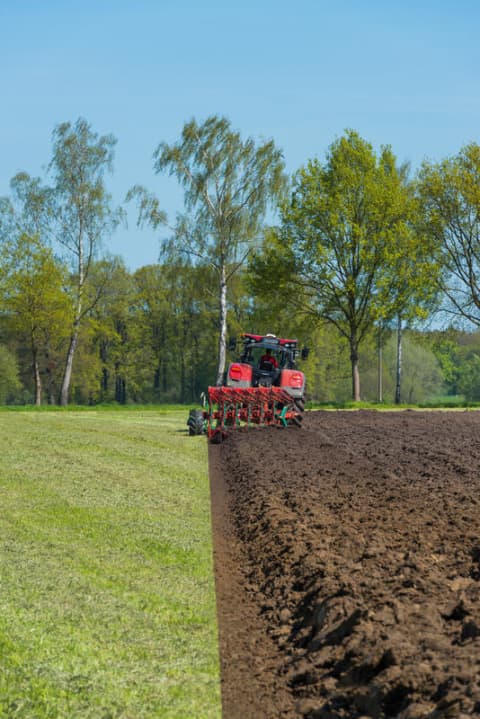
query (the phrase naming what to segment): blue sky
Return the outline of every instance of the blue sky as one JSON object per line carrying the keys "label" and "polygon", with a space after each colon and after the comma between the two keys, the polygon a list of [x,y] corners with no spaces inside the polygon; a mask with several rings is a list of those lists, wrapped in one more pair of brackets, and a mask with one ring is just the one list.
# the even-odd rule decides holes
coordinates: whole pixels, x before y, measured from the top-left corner
{"label": "blue sky", "polygon": [[[170,219],[181,209],[182,195],[173,178],[154,174],[152,154],[161,141],[172,143],[179,138],[183,124],[194,116],[199,122],[212,114],[225,115],[244,137],[273,138],[283,151],[288,172],[293,172],[312,157],[323,158],[329,144],[347,128],[354,128],[376,148],[389,143],[400,161],[409,160],[415,169],[423,159],[438,160],[457,153],[464,144],[480,141],[480,4],[475,0],[402,2],[338,0],[261,1],[179,0],[0,0],[0,195],[9,194],[9,179],[20,169],[38,177],[51,159],[51,133],[58,123],[84,117],[99,134],[112,133],[117,139],[114,174],[107,183],[117,205],[132,185],[141,182],[158,195]],[[134,208],[129,209],[129,229],[123,229],[107,242],[108,251],[122,256],[130,269],[158,261],[159,234],[136,228]]]}

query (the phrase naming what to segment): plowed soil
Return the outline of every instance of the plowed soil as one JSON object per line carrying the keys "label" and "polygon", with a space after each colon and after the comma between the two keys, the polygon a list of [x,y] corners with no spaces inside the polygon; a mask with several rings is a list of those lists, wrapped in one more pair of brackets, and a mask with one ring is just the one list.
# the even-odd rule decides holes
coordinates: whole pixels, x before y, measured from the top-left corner
{"label": "plowed soil", "polygon": [[322,412],[306,413],[302,429],[257,428],[232,432],[223,443],[209,448],[217,603],[221,660],[223,719],[255,719],[395,717],[401,719],[480,716],[480,412]]}

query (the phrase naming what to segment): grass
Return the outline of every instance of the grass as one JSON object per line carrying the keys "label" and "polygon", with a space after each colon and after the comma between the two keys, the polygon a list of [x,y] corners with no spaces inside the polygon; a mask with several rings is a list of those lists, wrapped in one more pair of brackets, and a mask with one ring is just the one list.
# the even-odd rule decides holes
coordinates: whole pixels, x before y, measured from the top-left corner
{"label": "grass", "polygon": [[157,411],[100,411],[0,412],[0,717],[31,719],[90,719],[220,718],[220,694],[210,527],[206,438],[186,436],[186,410]]}

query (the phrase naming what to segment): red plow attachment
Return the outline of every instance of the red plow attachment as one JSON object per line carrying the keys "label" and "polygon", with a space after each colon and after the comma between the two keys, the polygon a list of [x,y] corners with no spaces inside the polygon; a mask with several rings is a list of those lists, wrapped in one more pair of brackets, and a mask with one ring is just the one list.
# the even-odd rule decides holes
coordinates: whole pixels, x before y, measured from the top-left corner
{"label": "red plow attachment", "polygon": [[223,387],[208,387],[208,397],[209,403],[208,410],[205,414],[207,421],[207,433],[210,441],[221,441],[230,429],[245,425],[266,425],[287,426],[292,424],[301,425],[302,415],[300,406],[296,404],[295,400],[286,390],[276,387],[235,388]]}

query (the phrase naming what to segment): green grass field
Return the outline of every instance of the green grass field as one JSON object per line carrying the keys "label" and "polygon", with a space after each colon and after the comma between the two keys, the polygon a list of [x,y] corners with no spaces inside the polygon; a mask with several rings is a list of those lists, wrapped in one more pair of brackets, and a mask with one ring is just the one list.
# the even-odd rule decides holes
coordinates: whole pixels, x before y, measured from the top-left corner
{"label": "green grass field", "polygon": [[155,411],[100,411],[0,412],[0,717],[38,719],[64,717],[68,719],[212,718],[221,716],[206,441],[204,437],[189,438],[186,433],[187,410]]}

